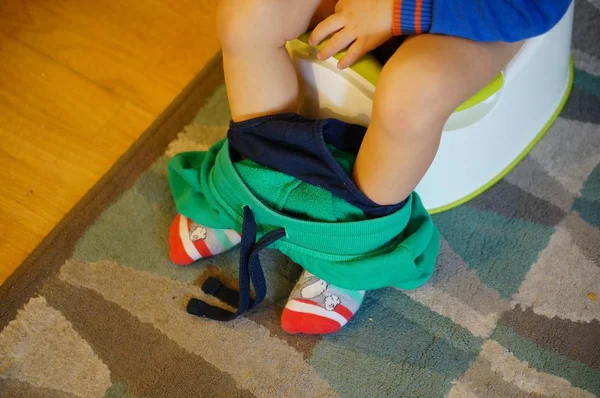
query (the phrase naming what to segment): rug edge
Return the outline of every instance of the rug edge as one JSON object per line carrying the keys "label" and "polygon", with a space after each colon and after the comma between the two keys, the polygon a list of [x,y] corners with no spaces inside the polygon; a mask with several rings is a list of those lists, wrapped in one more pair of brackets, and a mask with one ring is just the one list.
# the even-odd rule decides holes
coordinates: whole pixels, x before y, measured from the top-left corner
{"label": "rug edge", "polygon": [[206,103],[210,96],[223,81],[223,69],[221,53],[219,51],[208,63],[116,162],[55,226],[51,231],[15,270],[4,283],[0,285],[0,300],[3,304],[0,310],[0,331],[16,316],[17,311],[31,298],[45,280],[55,274],[63,263],[72,255],[76,242],[107,206],[126,190],[130,188],[144,171],[165,151],[168,145],[184,127],[192,121],[200,107]]}

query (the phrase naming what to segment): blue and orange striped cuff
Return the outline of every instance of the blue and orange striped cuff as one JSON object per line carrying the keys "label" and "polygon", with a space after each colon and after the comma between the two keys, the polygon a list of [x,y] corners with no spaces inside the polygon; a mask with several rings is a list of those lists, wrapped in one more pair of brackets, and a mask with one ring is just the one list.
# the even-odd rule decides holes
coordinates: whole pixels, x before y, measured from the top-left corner
{"label": "blue and orange striped cuff", "polygon": [[432,22],[433,0],[394,0],[393,21],[393,33],[395,36],[404,35],[411,35],[429,32]]}

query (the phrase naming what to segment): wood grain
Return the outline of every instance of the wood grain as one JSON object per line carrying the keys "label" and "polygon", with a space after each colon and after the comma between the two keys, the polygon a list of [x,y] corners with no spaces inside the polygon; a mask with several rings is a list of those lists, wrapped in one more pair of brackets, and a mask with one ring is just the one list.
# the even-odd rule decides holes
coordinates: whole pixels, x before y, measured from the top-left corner
{"label": "wood grain", "polygon": [[215,1],[182,1],[150,0],[143,2],[131,0],[92,0],[84,2],[73,0],[14,0],[0,3],[0,283],[4,281],[59,221],[107,171],[218,51],[214,25]]}

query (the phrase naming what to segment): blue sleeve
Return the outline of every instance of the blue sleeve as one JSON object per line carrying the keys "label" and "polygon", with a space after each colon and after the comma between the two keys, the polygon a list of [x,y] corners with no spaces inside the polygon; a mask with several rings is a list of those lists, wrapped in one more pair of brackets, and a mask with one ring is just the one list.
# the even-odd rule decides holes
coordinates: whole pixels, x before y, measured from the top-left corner
{"label": "blue sleeve", "polygon": [[537,36],[550,30],[562,17],[566,12],[572,0],[399,0],[395,0],[399,3],[397,7],[400,14],[395,20],[401,25],[397,30],[404,34],[429,33],[441,34],[462,37],[478,41],[496,41],[513,42]]}

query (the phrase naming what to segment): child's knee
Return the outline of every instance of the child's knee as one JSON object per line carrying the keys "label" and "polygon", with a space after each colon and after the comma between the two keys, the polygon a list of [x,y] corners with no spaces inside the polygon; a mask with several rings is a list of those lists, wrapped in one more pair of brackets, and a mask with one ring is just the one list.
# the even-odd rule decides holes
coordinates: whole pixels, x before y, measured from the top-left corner
{"label": "child's knee", "polygon": [[271,16],[276,2],[268,0],[254,1],[224,0],[219,0],[217,16],[217,31],[221,46],[226,50],[248,49],[257,46],[269,43],[273,40],[277,32],[274,28],[274,22]]}
{"label": "child's knee", "polygon": [[377,118],[377,123],[392,136],[402,134],[404,139],[408,134],[415,134],[417,139],[423,130],[441,129],[453,110],[447,99],[447,86],[444,82],[443,72],[436,67],[428,68],[418,68],[390,65],[386,65],[378,83],[375,96],[373,116]]}
{"label": "child's knee", "polygon": [[220,42],[223,49],[232,51],[239,50],[245,51],[260,48],[270,47],[275,48],[283,46],[286,41],[298,36],[306,30],[310,21],[309,8],[305,11],[302,6],[300,14],[306,13],[306,15],[297,15],[290,9],[288,2],[276,0],[257,0],[251,1],[229,0],[220,0],[217,16],[217,29]]}

